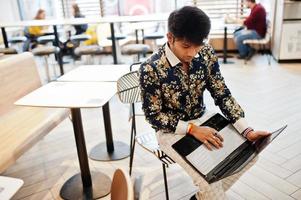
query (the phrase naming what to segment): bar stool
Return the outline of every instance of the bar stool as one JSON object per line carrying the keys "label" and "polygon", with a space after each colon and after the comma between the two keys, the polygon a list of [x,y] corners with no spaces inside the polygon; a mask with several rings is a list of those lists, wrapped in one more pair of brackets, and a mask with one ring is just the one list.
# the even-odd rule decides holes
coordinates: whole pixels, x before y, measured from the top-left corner
{"label": "bar stool", "polygon": [[144,33],[144,29],[141,29],[136,27],[135,32],[135,44],[128,44],[123,46],[121,50],[122,54],[129,55],[137,55],[136,60],[134,57],[134,62],[139,62],[140,60],[140,56],[141,54],[145,56],[145,54],[150,53],[152,53],[150,45],[144,44],[144,39],[142,42],[143,44],[139,44],[139,31],[141,31],[141,36],[143,40]]}
{"label": "bar stool", "polygon": [[[95,56],[102,55],[108,55],[112,52],[104,51],[102,47],[97,45],[90,45],[88,46],[80,46],[76,48],[75,47],[74,53],[75,55],[80,57],[85,55],[90,56],[90,60],[88,60],[87,64],[93,64],[95,60]],[[88,62],[91,61],[93,62]]]}
{"label": "bar stool", "polygon": [[159,50],[158,49],[157,40],[160,39],[164,38],[164,35],[162,33],[156,32],[155,33],[147,34],[146,33],[143,37],[143,44],[145,40],[152,40],[153,42],[153,51]]}
{"label": "bar stool", "polygon": [[[42,57],[45,59],[45,67],[47,79],[48,82],[52,81],[51,80],[49,72],[49,68],[48,59],[51,54],[58,54],[59,50],[59,48],[58,47],[50,46],[38,46],[32,50],[32,52],[35,56]],[[57,73],[56,72],[55,67],[54,65],[53,70],[55,77],[57,77]]]}
{"label": "bar stool", "polygon": [[[70,45],[72,46],[70,46],[73,50],[73,55],[76,57],[72,57],[74,58],[74,64],[77,57],[75,56],[81,57],[79,56],[83,55],[89,55],[86,48],[82,49],[78,49],[76,54],[75,49],[81,46],[82,42],[86,41],[87,40],[91,39],[91,36],[86,34],[77,34],[79,35],[74,35],[70,36],[70,42],[71,40]],[[83,51],[84,53],[82,54],[81,52]]]}
{"label": "bar stool", "polygon": [[9,43],[13,46],[16,45],[17,49],[18,52],[22,52],[22,47],[23,43],[28,39],[24,36],[14,36],[16,37],[12,37],[9,39]]}
{"label": "bar stool", "polygon": [[0,48],[0,53],[5,54],[17,54],[18,53],[16,49],[12,48]]}
{"label": "bar stool", "polygon": [[[122,40],[126,38],[126,36],[121,34],[116,34],[115,36],[116,44],[115,42],[116,46],[116,54],[118,59],[117,63],[121,63],[120,58],[121,58],[121,54],[122,54],[119,42],[119,40]],[[112,40],[112,37],[110,36],[106,38],[109,40]]]}
{"label": "bar stool", "polygon": [[149,45],[145,44],[126,44],[128,45],[124,45],[121,50],[122,54],[129,55],[137,55],[137,59],[134,59],[135,62],[140,60],[140,55],[144,55],[148,53],[152,53],[152,51]]}

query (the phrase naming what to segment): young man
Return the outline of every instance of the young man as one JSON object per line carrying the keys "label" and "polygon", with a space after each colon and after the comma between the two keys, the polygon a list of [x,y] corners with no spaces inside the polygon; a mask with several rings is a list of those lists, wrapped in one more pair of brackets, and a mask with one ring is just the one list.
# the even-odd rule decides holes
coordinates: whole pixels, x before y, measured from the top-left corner
{"label": "young man", "polygon": [[225,199],[224,190],[230,187],[239,175],[232,176],[221,181],[212,184],[208,184],[199,173],[186,163],[180,155],[175,152],[171,145],[186,134],[191,134],[197,139],[205,144],[208,149],[217,148],[222,148],[223,138],[213,129],[208,127],[198,126],[199,119],[205,114],[205,105],[203,101],[203,93],[206,88],[210,92],[216,104],[239,132],[250,141],[254,141],[269,134],[264,131],[255,131],[247,125],[243,111],[239,105],[232,96],[224,81],[220,71],[218,61],[213,49],[211,46],[203,42],[207,37],[211,27],[209,18],[204,12],[195,7],[186,6],[171,13],[168,19],[168,31],[167,36],[168,42],[141,65],[139,70],[141,91],[143,104],[142,105],[146,118],[153,128],[157,131],[159,144],[161,149],[176,162],[185,169],[187,173],[191,176],[195,184],[199,187],[199,191],[194,198],[201,199]]}
{"label": "young man", "polygon": [[266,22],[266,12],[264,8],[261,4],[256,4],[256,0],[245,0],[245,3],[247,7],[251,9],[251,12],[249,16],[244,20],[239,22],[243,24],[247,29],[243,29],[234,33],[234,40],[236,44],[239,54],[238,58],[242,59],[246,59],[248,60],[254,55],[255,51],[255,50],[248,45],[244,44],[243,43],[244,40],[251,39],[259,39],[265,37],[267,27]]}

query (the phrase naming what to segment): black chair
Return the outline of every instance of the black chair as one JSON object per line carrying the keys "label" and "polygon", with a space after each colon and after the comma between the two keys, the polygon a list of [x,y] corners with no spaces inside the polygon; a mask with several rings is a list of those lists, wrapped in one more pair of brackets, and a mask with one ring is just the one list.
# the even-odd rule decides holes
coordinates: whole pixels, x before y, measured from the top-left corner
{"label": "black chair", "polygon": [[[169,199],[167,179],[166,172],[166,168],[171,164],[176,163],[172,159],[165,154],[160,148],[156,137],[155,132],[146,133],[140,134],[136,136],[137,131],[136,128],[136,124],[135,103],[139,102],[141,101],[139,83],[138,71],[132,71],[122,76],[117,82],[117,93],[119,98],[121,102],[126,104],[130,104],[132,124],[131,125],[131,133],[130,146],[131,150],[130,155],[129,172],[131,176],[132,170],[133,162],[135,147],[136,140],[141,146],[145,149],[154,155],[162,162],[162,166],[164,179],[166,198],[167,200]],[[141,64],[136,62],[135,64],[131,65],[131,70],[134,65]]]}

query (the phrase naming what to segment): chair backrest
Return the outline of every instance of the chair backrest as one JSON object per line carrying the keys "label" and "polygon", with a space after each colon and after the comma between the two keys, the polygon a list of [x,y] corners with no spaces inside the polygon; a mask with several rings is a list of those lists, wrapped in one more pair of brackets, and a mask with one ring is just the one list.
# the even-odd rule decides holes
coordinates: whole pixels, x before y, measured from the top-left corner
{"label": "chair backrest", "polygon": [[114,174],[113,177],[111,188],[111,200],[134,200],[134,193],[132,184],[129,175],[121,169],[117,169]]}
{"label": "chair backrest", "polygon": [[266,21],[267,29],[264,40],[266,40],[267,43],[270,41],[272,32],[271,28],[271,24],[270,20],[268,20]]}
{"label": "chair backrest", "polygon": [[143,62],[136,62],[130,65],[130,71],[138,71],[142,63]]}
{"label": "chair backrest", "polygon": [[25,95],[41,86],[41,83],[36,64],[33,57],[32,53],[26,52],[25,53],[14,55],[0,61],[0,115],[5,113],[14,108],[14,102]]}
{"label": "chair backrest", "polygon": [[138,71],[134,71],[126,74],[119,78],[117,82],[117,93],[119,98],[122,103],[135,103],[141,101],[140,90],[139,86],[139,82]]}

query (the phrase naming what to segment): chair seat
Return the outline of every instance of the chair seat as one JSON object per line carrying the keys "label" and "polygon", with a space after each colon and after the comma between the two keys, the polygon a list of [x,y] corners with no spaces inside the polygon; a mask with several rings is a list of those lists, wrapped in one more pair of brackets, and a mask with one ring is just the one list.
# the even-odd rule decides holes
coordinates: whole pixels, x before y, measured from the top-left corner
{"label": "chair seat", "polygon": [[26,37],[24,36],[15,36],[17,37],[13,37],[9,39],[9,43],[15,44],[16,43],[21,43],[26,41]]}
{"label": "chair seat", "polygon": [[154,132],[150,132],[148,133],[141,134],[138,136],[136,136],[136,140],[138,143],[140,145],[145,149],[150,152],[154,154],[160,161],[166,165],[172,164],[175,163],[172,159],[161,150],[158,143],[156,135]]}
{"label": "chair seat", "polygon": [[247,39],[249,40],[244,40],[243,43],[246,44],[265,44],[269,43],[269,40],[267,39]]}
{"label": "chair seat", "polygon": [[74,51],[75,55],[81,56],[82,55],[97,55],[106,54],[110,52],[105,52],[101,46],[96,45],[92,45],[90,46],[81,46],[77,47]]}
{"label": "chair seat", "polygon": [[155,133],[151,132],[147,133],[145,133],[140,135],[136,137],[136,140],[138,143],[139,144],[148,151],[153,153],[159,149],[159,146]]}
{"label": "chair seat", "polygon": [[17,54],[17,50],[13,48],[0,48],[0,53],[7,54]]}
{"label": "chair seat", "polygon": [[36,56],[40,56],[49,55],[54,53],[58,53],[59,51],[58,47],[50,46],[39,46],[35,48],[32,51],[32,53]]}
{"label": "chair seat", "polygon": [[72,35],[70,38],[71,41],[75,41],[79,42],[84,41],[92,38],[90,37],[92,36],[90,36],[86,34],[81,34],[77,35]]}
{"label": "chair seat", "polygon": [[49,42],[51,42],[55,40],[55,36],[53,35],[44,35],[46,36],[41,36],[37,38],[37,42],[41,44],[45,44]]}
{"label": "chair seat", "polygon": [[132,54],[146,53],[150,53],[152,52],[150,46],[145,44],[130,44],[123,46],[121,50],[122,53],[125,54],[131,55]]}

